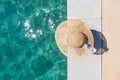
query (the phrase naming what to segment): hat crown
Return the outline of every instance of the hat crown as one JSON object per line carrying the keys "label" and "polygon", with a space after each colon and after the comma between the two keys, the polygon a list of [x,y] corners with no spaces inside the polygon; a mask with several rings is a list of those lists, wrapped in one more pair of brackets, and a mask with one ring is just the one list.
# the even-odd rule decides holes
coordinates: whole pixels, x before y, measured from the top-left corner
{"label": "hat crown", "polygon": [[85,34],[81,32],[75,31],[71,33],[68,35],[68,44],[73,47],[80,48],[85,44],[87,39],[86,38]]}

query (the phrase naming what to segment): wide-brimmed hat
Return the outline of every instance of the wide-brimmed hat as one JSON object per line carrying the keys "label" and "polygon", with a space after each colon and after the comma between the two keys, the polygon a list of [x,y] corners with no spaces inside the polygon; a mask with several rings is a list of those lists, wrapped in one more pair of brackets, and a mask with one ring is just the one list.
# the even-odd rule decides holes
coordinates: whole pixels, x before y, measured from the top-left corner
{"label": "wide-brimmed hat", "polygon": [[94,45],[94,41],[92,33],[88,27],[81,21],[77,19],[68,19],[70,20],[63,21],[57,28],[55,34],[56,44],[57,42],[58,47],[62,53],[66,56],[70,58],[80,58],[86,56],[89,52],[84,49],[83,46],[85,44],[92,46]]}

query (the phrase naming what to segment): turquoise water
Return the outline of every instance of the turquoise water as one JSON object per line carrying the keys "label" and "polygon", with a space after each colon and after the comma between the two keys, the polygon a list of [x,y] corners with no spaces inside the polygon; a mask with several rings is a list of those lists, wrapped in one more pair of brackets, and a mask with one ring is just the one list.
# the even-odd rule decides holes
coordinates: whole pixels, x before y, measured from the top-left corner
{"label": "turquoise water", "polygon": [[57,26],[63,21],[67,19],[67,1],[65,0],[0,0],[0,80],[67,80],[67,61],[66,57],[62,55],[57,46],[55,41],[54,34]]}

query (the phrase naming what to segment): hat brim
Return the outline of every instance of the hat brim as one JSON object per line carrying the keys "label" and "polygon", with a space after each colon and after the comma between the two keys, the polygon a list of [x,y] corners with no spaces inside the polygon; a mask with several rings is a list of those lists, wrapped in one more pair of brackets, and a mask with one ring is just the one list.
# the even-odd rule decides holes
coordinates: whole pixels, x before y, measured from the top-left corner
{"label": "hat brim", "polygon": [[69,45],[67,39],[68,39],[68,35],[72,32],[77,31],[81,32],[85,34],[87,38],[87,44],[91,45],[92,47],[94,44],[94,39],[92,33],[88,27],[81,21],[77,19],[71,19],[67,20],[61,23],[57,28],[55,34],[56,44],[57,42],[58,47],[64,55],[70,58],[80,58],[85,56],[89,54],[90,53],[83,48],[76,48]]}

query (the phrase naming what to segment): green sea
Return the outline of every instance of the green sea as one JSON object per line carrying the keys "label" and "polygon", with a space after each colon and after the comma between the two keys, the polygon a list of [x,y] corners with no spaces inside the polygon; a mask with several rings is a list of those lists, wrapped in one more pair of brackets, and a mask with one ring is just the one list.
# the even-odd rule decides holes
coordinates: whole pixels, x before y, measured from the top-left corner
{"label": "green sea", "polygon": [[67,80],[67,58],[61,53],[56,44],[54,36],[56,28],[61,22],[67,19],[67,0],[0,0],[0,80]]}

